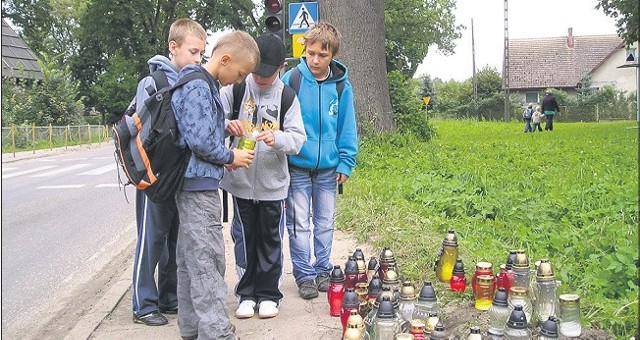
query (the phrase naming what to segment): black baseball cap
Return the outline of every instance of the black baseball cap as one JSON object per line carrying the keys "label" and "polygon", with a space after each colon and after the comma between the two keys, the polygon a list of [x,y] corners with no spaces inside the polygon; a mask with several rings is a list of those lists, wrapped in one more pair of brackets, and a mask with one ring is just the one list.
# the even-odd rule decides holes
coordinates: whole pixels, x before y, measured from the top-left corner
{"label": "black baseball cap", "polygon": [[256,40],[260,53],[260,64],[254,73],[262,77],[271,77],[285,61],[286,53],[283,41],[276,35],[272,33],[267,33],[258,37]]}

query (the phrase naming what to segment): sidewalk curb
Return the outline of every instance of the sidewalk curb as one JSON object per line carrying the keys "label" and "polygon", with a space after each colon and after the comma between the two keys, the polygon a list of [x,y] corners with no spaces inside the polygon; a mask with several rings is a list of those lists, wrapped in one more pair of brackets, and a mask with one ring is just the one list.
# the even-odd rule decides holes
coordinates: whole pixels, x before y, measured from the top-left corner
{"label": "sidewalk curb", "polygon": [[129,267],[127,266],[118,279],[112,286],[92,308],[89,312],[85,314],[82,318],[64,338],[66,340],[70,340],[89,339],[92,334],[102,322],[105,318],[109,316],[118,305],[131,286],[131,275]]}
{"label": "sidewalk curb", "polygon": [[76,145],[64,147],[60,147],[51,149],[41,149],[33,151],[34,150],[22,151],[16,152],[15,154],[12,152],[2,153],[2,164],[16,162],[21,160],[30,159],[40,158],[60,154],[62,154],[84,148],[90,149],[100,147],[112,143],[111,141],[104,141],[102,142],[97,142],[89,144]]}

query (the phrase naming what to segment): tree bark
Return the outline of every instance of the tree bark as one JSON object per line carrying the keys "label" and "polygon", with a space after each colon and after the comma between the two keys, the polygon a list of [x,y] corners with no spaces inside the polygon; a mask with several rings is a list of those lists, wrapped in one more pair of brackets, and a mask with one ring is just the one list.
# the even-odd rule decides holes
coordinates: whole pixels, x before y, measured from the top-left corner
{"label": "tree bark", "polygon": [[384,0],[353,0],[349,1],[333,0],[319,1],[320,20],[328,21],[336,27],[342,35],[342,39],[337,59],[346,64],[349,70],[349,80],[353,87],[354,95],[354,103],[357,114],[359,133],[382,132],[390,131],[394,128],[387,76],[385,56],[384,5]]}

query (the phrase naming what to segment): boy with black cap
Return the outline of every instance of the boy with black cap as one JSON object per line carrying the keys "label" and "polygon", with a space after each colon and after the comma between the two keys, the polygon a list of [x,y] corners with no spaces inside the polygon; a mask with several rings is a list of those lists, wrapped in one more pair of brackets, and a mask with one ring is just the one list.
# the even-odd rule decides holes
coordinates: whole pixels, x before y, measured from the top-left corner
{"label": "boy with black cap", "polygon": [[[294,92],[279,79],[279,71],[285,66],[285,45],[279,37],[271,33],[260,36],[256,40],[260,53],[261,61],[256,71],[245,80],[244,90],[241,94],[239,111],[234,114],[234,85],[221,88],[221,97],[226,116],[227,132],[233,136],[232,148],[238,145],[239,137],[245,136],[256,140],[254,164],[247,169],[238,169],[228,166],[220,186],[233,195],[234,216],[232,224],[232,234],[235,245],[234,250],[240,280],[235,292],[240,302],[235,314],[238,319],[254,317],[257,304],[259,318],[268,318],[277,316],[279,303],[283,296],[279,288],[283,267],[282,239],[284,234],[285,220],[284,210],[289,184],[289,174],[286,155],[298,153],[306,139],[299,103]],[[293,101],[286,105],[282,97],[289,95]]]}

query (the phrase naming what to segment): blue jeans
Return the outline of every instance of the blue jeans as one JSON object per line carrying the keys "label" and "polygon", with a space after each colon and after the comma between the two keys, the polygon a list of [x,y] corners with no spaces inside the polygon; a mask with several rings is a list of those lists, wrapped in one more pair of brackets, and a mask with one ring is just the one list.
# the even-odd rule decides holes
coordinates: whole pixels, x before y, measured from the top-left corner
{"label": "blue jeans", "polygon": [[[289,169],[291,180],[287,202],[286,213],[290,250],[293,267],[293,274],[297,284],[300,285],[303,281],[315,279],[320,273],[329,273],[333,268],[330,259],[334,227],[334,220],[337,182],[335,169],[311,170],[298,168],[290,165]],[[313,245],[315,261],[311,264],[311,220],[313,224]]]}

